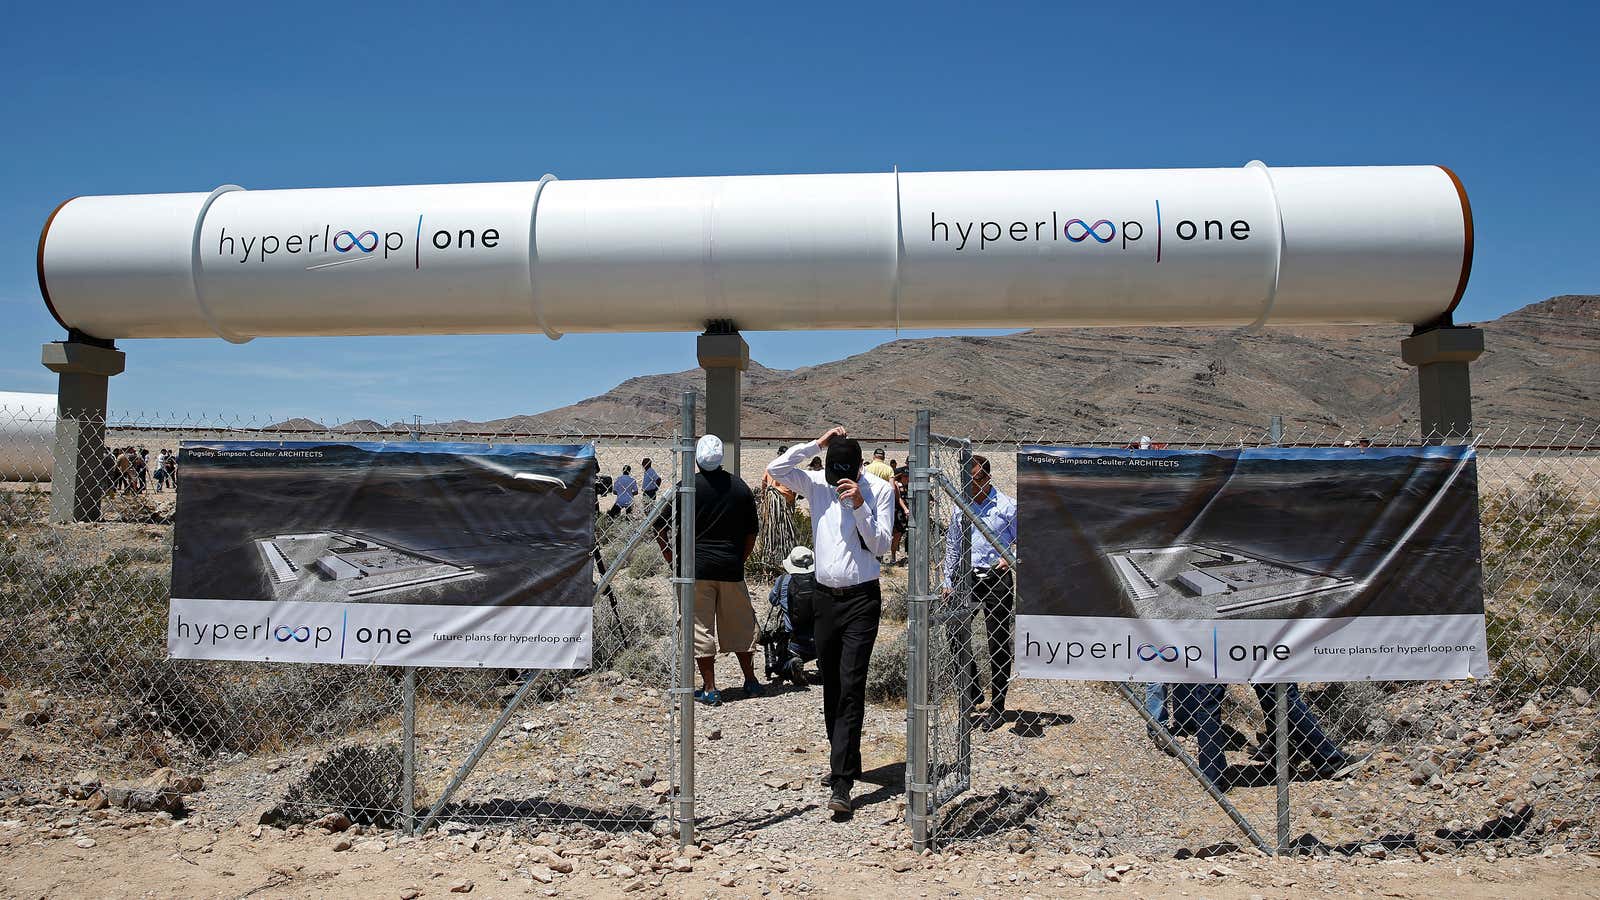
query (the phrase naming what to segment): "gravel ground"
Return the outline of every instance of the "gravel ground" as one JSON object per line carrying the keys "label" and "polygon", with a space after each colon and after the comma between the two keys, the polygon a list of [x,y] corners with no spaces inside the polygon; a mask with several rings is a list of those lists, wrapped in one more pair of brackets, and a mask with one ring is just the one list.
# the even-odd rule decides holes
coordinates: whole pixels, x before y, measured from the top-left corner
{"label": "gravel ground", "polygon": [[[1468,685],[1431,684],[1394,694],[1373,715],[1423,728],[1424,737],[1385,745],[1354,744],[1347,749],[1373,753],[1365,765],[1343,780],[1293,784],[1293,837],[1355,852],[1373,843],[1441,851],[1469,836],[1488,837],[1519,855],[1563,845],[1596,847],[1600,770],[1594,709],[1573,695],[1499,711]],[[1151,745],[1134,710],[1102,685],[1023,682],[1012,688],[1016,719],[997,732],[973,736],[973,787],[939,813],[945,846],[985,850],[1035,847],[1100,859],[1125,853],[1155,859],[1246,840],[1179,764]],[[863,744],[866,777],[857,787],[858,813],[838,822],[823,808],[827,747],[821,736],[821,689],[776,688],[765,698],[745,698],[732,686],[720,708],[697,707],[697,808],[703,836],[716,843],[741,840],[763,849],[846,857],[909,844],[904,819],[904,709],[870,704]],[[480,827],[516,825],[528,832],[577,821],[612,830],[670,831],[672,751],[665,691],[611,673],[576,681],[561,698],[525,706],[493,745],[443,818]],[[106,780],[143,778],[156,765],[123,745],[88,742],[78,717],[99,721],[95,709],[15,691],[5,694],[6,736],[0,739],[0,793],[49,793],[55,785],[39,776],[95,767]],[[328,746],[186,763],[207,785],[188,805],[206,819],[235,821],[277,802],[335,745],[388,743],[398,738],[398,720],[378,722]],[[419,710],[418,781],[424,798],[434,798],[477,742],[497,709],[427,703]],[[1274,835],[1275,795],[1271,787],[1236,788],[1229,796],[1269,841]],[[42,707],[57,710],[45,723],[28,715]]]}

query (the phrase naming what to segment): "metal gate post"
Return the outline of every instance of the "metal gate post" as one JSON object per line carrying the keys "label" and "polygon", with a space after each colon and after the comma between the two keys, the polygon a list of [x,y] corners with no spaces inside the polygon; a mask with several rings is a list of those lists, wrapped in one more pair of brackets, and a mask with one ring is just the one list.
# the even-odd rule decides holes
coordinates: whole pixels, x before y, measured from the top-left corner
{"label": "metal gate post", "polygon": [[[973,518],[964,514],[958,541],[958,554],[955,573],[949,573],[954,603],[964,608],[960,610],[959,619],[950,622],[947,629],[955,641],[954,653],[958,686],[958,759],[963,761],[967,771],[966,784],[971,785],[972,735],[977,703],[984,699],[978,657],[973,647],[977,624],[982,620],[987,638],[987,622],[983,605],[977,596],[972,563]],[[969,438],[962,441],[958,454],[960,497],[964,500],[971,497],[972,490],[972,442]]]}
{"label": "metal gate post", "polygon": [[415,743],[416,735],[415,724],[416,702],[416,667],[407,666],[403,668],[403,736],[402,801],[403,827],[406,833],[416,835],[415,798],[415,762],[416,758]]}
{"label": "metal gate post", "polygon": [[906,785],[907,799],[907,823],[911,830],[914,850],[920,852],[928,847],[931,828],[929,808],[930,792],[929,662],[930,546],[930,447],[931,413],[924,410],[918,412],[910,438],[909,480],[911,507],[909,524],[907,590],[908,594],[907,751]]}
{"label": "metal gate post", "polygon": [[678,592],[680,645],[679,650],[677,696],[679,724],[679,773],[676,809],[680,847],[688,847],[695,839],[695,733],[693,687],[694,670],[695,538],[695,396],[692,390],[681,394],[680,443],[680,482],[677,489],[679,501],[676,520],[679,547],[673,580]]}
{"label": "metal gate post", "polygon": [[[1273,727],[1275,735],[1277,822],[1277,855],[1288,853],[1291,827],[1290,810],[1290,767],[1289,738],[1287,722],[1287,710],[1289,694],[1287,682],[1273,685],[1276,701]],[[1283,435],[1283,418],[1275,414],[1270,420],[1269,439],[1274,446],[1282,444]]]}
{"label": "metal gate post", "polygon": [[1282,855],[1288,852],[1291,826],[1290,815],[1290,755],[1287,711],[1289,699],[1288,683],[1279,683],[1272,686],[1276,695],[1275,712],[1277,806],[1277,854]]}

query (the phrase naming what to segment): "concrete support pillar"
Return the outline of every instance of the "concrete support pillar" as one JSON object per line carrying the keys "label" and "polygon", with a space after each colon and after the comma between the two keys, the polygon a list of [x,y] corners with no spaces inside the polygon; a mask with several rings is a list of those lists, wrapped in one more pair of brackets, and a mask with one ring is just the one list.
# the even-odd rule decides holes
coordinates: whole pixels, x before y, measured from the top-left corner
{"label": "concrete support pillar", "polygon": [[1435,444],[1465,443],[1471,438],[1472,409],[1469,365],[1484,352],[1483,331],[1472,327],[1442,326],[1415,333],[1401,343],[1402,357],[1407,364],[1417,367],[1420,398],[1421,431],[1425,442]]}
{"label": "concrete support pillar", "polygon": [[126,355],[109,342],[93,343],[72,339],[42,345],[42,365],[58,374],[58,412],[53,453],[51,521],[56,524],[99,520],[101,499],[107,487],[105,432],[109,378],[124,371]]}
{"label": "concrete support pillar", "polygon": [[743,373],[749,367],[749,347],[741,335],[731,327],[724,330],[709,330],[697,338],[697,358],[706,375],[706,433],[717,435],[724,443],[724,469],[737,475],[741,472],[740,463],[742,384]]}

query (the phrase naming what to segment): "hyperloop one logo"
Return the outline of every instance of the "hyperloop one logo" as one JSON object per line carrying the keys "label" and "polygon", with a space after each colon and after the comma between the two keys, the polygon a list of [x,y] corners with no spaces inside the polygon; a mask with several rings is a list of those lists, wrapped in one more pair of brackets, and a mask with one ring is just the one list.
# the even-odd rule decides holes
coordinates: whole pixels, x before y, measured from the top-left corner
{"label": "hyperloop one logo", "polygon": [[[372,229],[357,231],[347,228],[332,233],[331,238],[325,238],[325,246],[339,257],[331,261],[312,264],[305,267],[309,271],[333,268],[348,264],[382,258],[387,259],[391,253],[399,250],[405,245],[404,236],[398,232],[388,232],[383,235]],[[314,249],[315,241],[307,241],[307,251]],[[381,248],[383,252],[381,256],[376,253]]]}
{"label": "hyperloop one logo", "polygon": [[314,645],[319,646],[332,640],[332,628],[325,625],[318,625],[314,627],[307,625],[290,626],[279,624],[272,629],[272,636],[278,643],[306,643],[314,640]]}
{"label": "hyperloop one logo", "polygon": [[1146,663],[1167,664],[1182,662],[1185,668],[1203,658],[1203,652],[1200,647],[1193,645],[1157,645],[1150,643],[1143,643],[1138,646],[1135,652],[1139,660]]}
{"label": "hyperloop one logo", "polygon": [[379,244],[379,236],[374,230],[367,230],[357,234],[347,229],[334,234],[332,244],[335,250],[342,254],[358,249],[365,254],[369,254],[375,251]]}
{"label": "hyperloop one logo", "polygon": [[[1107,219],[1099,219],[1091,224],[1080,218],[1072,218],[1067,221],[1064,227],[1064,236],[1073,243],[1080,243],[1087,239],[1092,238],[1097,242],[1103,244],[1109,243],[1115,238],[1117,231],[1116,225]],[[1101,236],[1102,225],[1105,230],[1105,236]],[[1079,230],[1075,233],[1074,228],[1075,224]]]}

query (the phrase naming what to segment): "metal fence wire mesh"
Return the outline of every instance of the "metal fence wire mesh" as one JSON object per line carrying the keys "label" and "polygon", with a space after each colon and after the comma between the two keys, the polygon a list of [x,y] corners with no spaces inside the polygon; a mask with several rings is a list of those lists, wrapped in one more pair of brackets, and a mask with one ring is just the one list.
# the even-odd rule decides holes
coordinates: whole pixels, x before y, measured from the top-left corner
{"label": "metal fence wire mesh", "polygon": [[[338,811],[354,821],[404,827],[409,809],[421,820],[518,690],[530,681],[521,706],[483,751],[481,760],[439,813],[438,821],[536,826],[575,823],[611,831],[667,831],[674,792],[676,718],[668,691],[675,682],[677,602],[661,548],[676,542],[674,517],[646,526],[655,498],[642,496],[625,512],[608,491],[595,496],[595,577],[621,566],[595,602],[592,669],[543,671],[424,668],[415,670],[415,790],[409,804],[403,794],[406,671],[400,668],[166,659],[166,634],[176,486],[184,473],[161,462],[183,440],[386,441],[595,444],[603,486],[622,469],[650,457],[663,476],[662,495],[672,495],[677,472],[676,420],[645,423],[632,434],[597,434],[583,430],[467,432],[445,425],[380,426],[370,421],[327,427],[307,418],[272,423],[222,416],[113,415],[107,422],[46,419],[0,408],[0,688],[7,732],[0,747],[0,792],[87,791],[93,782],[139,781],[161,767],[202,777],[208,788],[185,801],[224,815],[243,815],[273,804],[280,819],[308,821]],[[83,486],[47,480],[52,458],[86,435],[106,448]],[[61,502],[76,493],[78,522],[62,523]],[[630,537],[639,537],[630,558],[620,556]]]}
{"label": "metal fence wire mesh", "polygon": [[[1276,689],[1166,690],[1158,702],[1146,685],[1011,680],[1003,715],[990,715],[1011,614],[1005,582],[971,572],[968,541],[945,565],[947,531],[970,453],[988,457],[998,489],[1016,496],[1016,450],[1026,444],[1130,446],[1138,429],[1083,435],[961,435],[941,439],[933,416],[927,495],[927,555],[906,568],[907,542],[884,572],[884,618],[869,679],[869,738],[882,753],[926,754],[926,782],[905,772],[912,794],[927,791],[929,840],[1044,844],[1089,854],[1167,853],[1227,842],[1279,844],[1276,709],[1284,709],[1291,846],[1377,855],[1395,847],[1448,847],[1486,838],[1535,846],[1600,846],[1600,745],[1591,693],[1600,689],[1600,427],[1590,422],[1525,432],[1479,426],[1476,443],[1491,678],[1478,682],[1370,682],[1296,685],[1280,705]],[[114,416],[102,424],[0,409],[0,792],[87,791],[90,782],[138,781],[163,766],[204,777],[208,787],[186,801],[215,815],[251,815],[269,805],[291,820],[342,812],[355,820],[404,826],[404,669],[166,660],[165,639],[174,509],[173,477],[151,462],[182,440],[432,440],[595,444],[603,476],[652,457],[670,493],[677,470],[677,421],[650,422],[628,435],[567,431],[471,433],[447,426],[257,422],[222,416]],[[613,516],[614,496],[596,497],[596,573],[621,566],[594,606],[594,665],[589,671],[415,670],[415,816],[421,820],[523,685],[524,699],[436,820],[545,827],[574,823],[611,831],[669,830],[679,764],[674,696],[679,642],[673,575],[659,548],[679,542],[672,518],[660,534],[641,526],[650,502]],[[748,574],[759,617],[788,550],[810,541],[808,510],[757,486],[778,448],[813,436],[745,439],[740,472],[761,498],[761,535]],[[1399,429],[1296,430],[1281,433],[1149,434],[1165,447],[1415,445],[1422,436]],[[1226,811],[1185,763],[1201,764],[1195,724],[1216,707],[1227,766]],[[80,441],[104,442],[103,462],[82,486],[44,481],[52,457]],[[910,416],[846,425],[898,465],[911,464]],[[926,735],[881,733],[890,718],[915,716],[919,658],[925,661]],[[749,822],[744,793],[720,801],[721,788],[701,792],[715,824]],[[925,607],[928,634],[920,646],[907,622]],[[84,522],[61,524],[63,492]],[[820,723],[773,723],[802,734]]]}
{"label": "metal fence wire mesh", "polygon": [[[971,453],[989,458],[995,487],[1015,498],[1017,450],[1030,444],[1124,447],[1223,448],[1279,444],[1313,447],[1418,445],[1423,436],[1394,428],[1344,431],[1290,428],[1280,434],[1118,433],[940,438],[935,415],[931,442],[929,635],[927,646],[929,840],[947,842],[1007,835],[1088,853],[1171,852],[1224,842],[1308,851],[1383,854],[1397,848],[1442,849],[1490,839],[1543,847],[1600,845],[1600,748],[1592,697],[1600,685],[1600,435],[1595,422],[1516,431],[1481,425],[1475,430],[1490,678],[1476,681],[1276,685],[1156,685],[1030,680],[1003,686],[995,678],[1010,662],[1010,580],[972,571],[963,534],[953,572],[944,560],[953,499],[937,485],[940,474],[959,492]],[[1222,763],[1204,757],[1201,747],[1223,747]],[[991,708],[998,689],[1007,693],[1003,716]],[[1018,566],[1051,565],[1050,559],[1018,559]],[[1276,739],[1280,707],[1285,740]]]}

